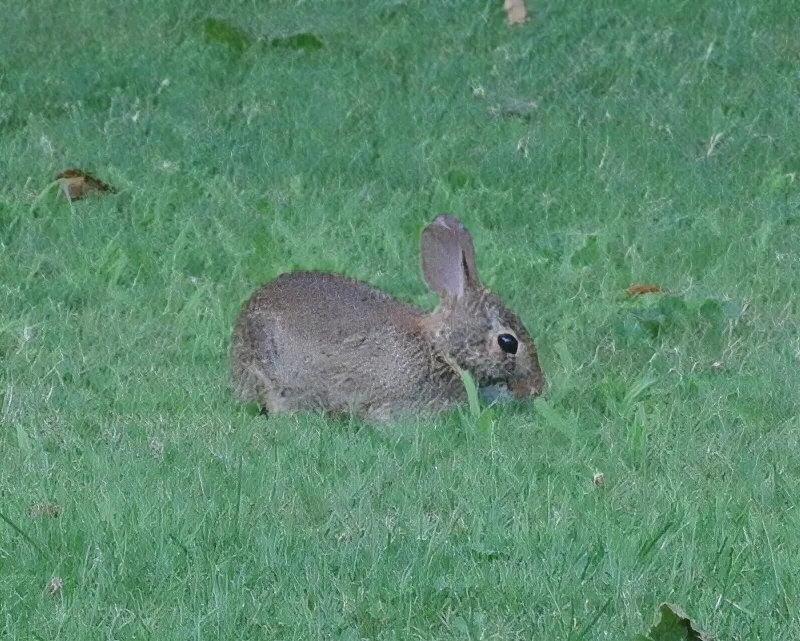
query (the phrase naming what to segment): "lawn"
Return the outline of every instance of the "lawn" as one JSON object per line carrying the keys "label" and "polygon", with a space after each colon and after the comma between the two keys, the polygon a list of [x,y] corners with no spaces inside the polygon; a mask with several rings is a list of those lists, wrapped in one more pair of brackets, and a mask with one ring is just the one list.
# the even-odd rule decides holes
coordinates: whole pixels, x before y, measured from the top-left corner
{"label": "lawn", "polygon": [[[800,372],[800,4],[775,0],[672,2],[529,0],[530,23],[508,28],[500,1],[409,0],[264,2],[41,0],[6,4],[0,49],[0,639],[628,639],[648,631],[662,602],[678,603],[702,630],[727,640],[800,638]],[[286,270],[320,268],[358,277],[427,309],[436,303],[419,276],[420,228],[442,210],[458,214],[473,233],[483,280],[519,314],[536,340],[550,388],[535,402],[499,406],[479,420],[466,409],[434,420],[411,419],[381,427],[311,415],[263,417],[235,403],[228,382],[228,347],[235,314],[257,286]],[[70,203],[47,185],[70,166],[89,171],[118,190]],[[660,292],[629,297],[627,287],[654,284]]]}

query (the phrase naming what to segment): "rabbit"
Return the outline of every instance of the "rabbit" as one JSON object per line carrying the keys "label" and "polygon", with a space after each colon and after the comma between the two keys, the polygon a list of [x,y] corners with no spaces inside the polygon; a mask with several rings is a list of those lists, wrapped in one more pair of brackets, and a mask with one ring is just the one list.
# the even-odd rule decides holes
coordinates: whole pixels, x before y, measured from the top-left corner
{"label": "rabbit", "polygon": [[504,386],[513,396],[521,398],[542,394],[545,381],[534,342],[517,316],[495,295],[479,282],[472,236],[455,215],[441,214],[425,227],[421,236],[422,272],[427,286],[441,298],[438,307],[431,313],[399,301],[371,285],[333,273],[309,271],[284,273],[262,287],[244,304],[233,330],[230,354],[233,387],[240,402],[261,404],[262,413],[293,413],[299,411],[321,411],[328,414],[351,416],[378,424],[409,413],[436,413],[451,410],[468,401],[460,370],[468,370],[482,391]]}

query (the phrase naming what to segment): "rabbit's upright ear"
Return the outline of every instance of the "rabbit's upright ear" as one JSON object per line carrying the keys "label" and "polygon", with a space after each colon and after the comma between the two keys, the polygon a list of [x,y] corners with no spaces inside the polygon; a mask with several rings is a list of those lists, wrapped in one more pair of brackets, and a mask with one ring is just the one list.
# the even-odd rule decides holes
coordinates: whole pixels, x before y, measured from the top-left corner
{"label": "rabbit's upright ear", "polygon": [[438,216],[423,231],[421,238],[422,270],[424,278],[429,287],[442,298],[460,299],[470,287],[479,285],[474,246],[471,235],[456,216],[443,214]]}

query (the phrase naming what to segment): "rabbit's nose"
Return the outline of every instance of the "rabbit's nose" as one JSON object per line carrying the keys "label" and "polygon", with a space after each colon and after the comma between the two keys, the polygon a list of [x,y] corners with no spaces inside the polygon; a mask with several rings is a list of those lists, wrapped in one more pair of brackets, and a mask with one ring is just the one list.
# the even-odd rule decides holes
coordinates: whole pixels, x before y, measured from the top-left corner
{"label": "rabbit's nose", "polygon": [[519,379],[508,382],[508,388],[515,396],[520,397],[538,396],[544,391],[545,381],[543,376],[538,376],[528,379]]}

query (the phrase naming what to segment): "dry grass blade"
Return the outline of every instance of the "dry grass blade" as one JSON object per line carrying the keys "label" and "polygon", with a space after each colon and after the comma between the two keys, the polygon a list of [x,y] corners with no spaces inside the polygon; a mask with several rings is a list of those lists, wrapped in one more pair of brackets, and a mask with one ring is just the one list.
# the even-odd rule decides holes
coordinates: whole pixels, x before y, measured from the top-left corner
{"label": "dry grass blade", "polygon": [[35,518],[43,516],[49,516],[55,518],[59,518],[61,513],[61,507],[57,504],[41,503],[37,503],[30,506],[27,510],[28,515],[32,518]]}

